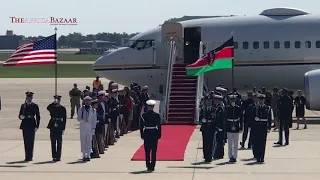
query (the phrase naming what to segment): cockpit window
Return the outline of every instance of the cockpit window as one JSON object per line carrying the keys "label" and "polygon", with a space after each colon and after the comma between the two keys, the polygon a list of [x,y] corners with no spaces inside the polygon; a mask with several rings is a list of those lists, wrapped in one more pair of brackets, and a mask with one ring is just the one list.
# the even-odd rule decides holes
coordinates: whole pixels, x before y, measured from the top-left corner
{"label": "cockpit window", "polygon": [[134,48],[135,49],[140,50],[152,47],[154,44],[154,40],[138,40],[134,41],[130,47],[130,48]]}

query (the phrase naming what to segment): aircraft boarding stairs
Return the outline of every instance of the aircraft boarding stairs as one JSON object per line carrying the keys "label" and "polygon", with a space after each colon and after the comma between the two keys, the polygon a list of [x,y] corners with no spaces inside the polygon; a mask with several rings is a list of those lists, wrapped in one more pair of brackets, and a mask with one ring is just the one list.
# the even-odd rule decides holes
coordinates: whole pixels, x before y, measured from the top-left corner
{"label": "aircraft boarding stairs", "polygon": [[165,124],[198,124],[199,118],[199,108],[201,99],[207,89],[206,83],[204,81],[204,75],[196,76],[186,76],[186,68],[187,64],[182,64],[177,62],[177,49],[172,41],[170,48],[170,54],[168,66],[166,94],[165,99],[166,112],[165,113]]}

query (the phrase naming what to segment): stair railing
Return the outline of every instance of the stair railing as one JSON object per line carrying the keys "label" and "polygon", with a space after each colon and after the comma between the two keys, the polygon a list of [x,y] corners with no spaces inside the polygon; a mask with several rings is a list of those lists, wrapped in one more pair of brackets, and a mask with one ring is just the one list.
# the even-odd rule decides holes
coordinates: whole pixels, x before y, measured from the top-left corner
{"label": "stair railing", "polygon": [[[195,124],[199,124],[200,107],[201,100],[203,95],[204,83],[204,74],[202,74],[197,76],[197,84],[196,99],[195,116],[194,124],[195,122]],[[203,42],[201,41],[199,45],[199,57],[200,59],[203,55],[203,50],[204,52],[203,46]]]}
{"label": "stair railing", "polygon": [[168,122],[169,106],[170,95],[171,87],[172,75],[173,65],[175,62],[176,54],[176,50],[177,50],[175,45],[175,41],[171,41],[170,44],[169,56],[168,61],[168,66],[167,77],[166,86],[165,103],[165,122]]}

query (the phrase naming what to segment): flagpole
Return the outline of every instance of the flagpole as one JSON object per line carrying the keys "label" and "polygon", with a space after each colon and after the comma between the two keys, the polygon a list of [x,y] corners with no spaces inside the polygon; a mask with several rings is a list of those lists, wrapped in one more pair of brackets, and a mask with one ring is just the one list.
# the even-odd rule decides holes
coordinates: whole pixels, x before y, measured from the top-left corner
{"label": "flagpole", "polygon": [[[57,66],[58,57],[57,59],[57,40],[56,43],[56,54],[55,69],[55,95],[57,95],[57,78],[58,80],[57,76],[58,72],[57,71],[58,67]],[[54,28],[55,32],[55,35],[57,39],[57,30],[58,30],[55,26],[55,30]]]}

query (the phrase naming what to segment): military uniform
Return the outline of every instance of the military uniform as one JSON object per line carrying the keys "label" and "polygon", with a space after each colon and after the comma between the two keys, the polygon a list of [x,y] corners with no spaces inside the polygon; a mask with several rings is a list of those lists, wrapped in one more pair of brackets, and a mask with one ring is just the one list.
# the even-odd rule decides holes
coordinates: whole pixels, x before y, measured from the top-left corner
{"label": "military uniform", "polygon": [[97,111],[97,124],[95,132],[95,134],[98,146],[99,152],[99,154],[104,154],[104,149],[105,147],[104,142],[105,124],[105,114],[107,110],[105,105],[103,101],[104,99],[105,91],[101,91],[98,93],[99,97],[98,107],[96,111]]}
{"label": "military uniform", "polygon": [[[119,111],[119,103],[115,96],[111,96],[113,97],[110,97],[108,104],[108,110],[109,118],[110,118],[113,129],[113,131],[116,131],[116,135],[115,135],[117,139],[119,136],[119,131],[117,121],[118,121]],[[112,93],[116,93],[117,91],[118,90],[114,89],[113,88]]]}
{"label": "military uniform", "polygon": [[299,95],[295,98],[294,102],[296,111],[297,123],[297,129],[299,129],[300,119],[302,118],[304,122],[304,129],[307,129],[307,125],[305,117],[305,111],[306,101],[305,97],[301,95],[301,90],[298,91]]}
{"label": "military uniform", "polygon": [[120,90],[121,95],[119,94],[118,98],[119,102],[119,106],[120,122],[120,136],[124,135],[122,134],[127,134],[127,127],[129,115],[130,112],[128,110],[127,97],[123,94],[121,93],[124,93],[124,89],[120,89],[119,92]]}
{"label": "military uniform", "polygon": [[21,106],[18,118],[22,121],[20,125],[20,129],[22,129],[24,142],[25,154],[25,161],[32,161],[33,159],[33,153],[34,145],[35,133],[38,129],[40,124],[40,114],[38,105],[36,104],[31,101],[33,97],[34,92],[26,92],[27,99],[30,99],[30,102],[27,102],[21,105]]}
{"label": "military uniform", "polygon": [[[91,101],[91,105],[94,110],[96,113],[96,120],[97,120],[96,124],[95,131],[92,135],[92,147],[91,158],[100,158],[100,147],[101,149],[99,142],[99,137],[101,130],[101,126],[99,124],[98,118],[100,118],[100,115],[98,115],[99,101],[97,99],[93,98]],[[98,133],[96,132],[99,131]]]}
{"label": "military uniform", "polygon": [[[260,103],[255,106],[254,105],[253,111],[254,115],[252,116],[254,117],[253,122],[252,128],[253,134],[253,148],[254,158],[256,158],[257,162],[264,162],[267,133],[270,131],[271,127],[271,108],[263,103],[263,104]],[[260,101],[266,97],[264,94],[258,94],[257,97]]]}
{"label": "military uniform", "polygon": [[[144,141],[144,146],[146,158],[146,167],[147,167],[149,171],[154,171],[154,170],[156,163],[156,155],[157,151],[158,141],[161,137],[161,118],[160,114],[155,112],[152,110],[148,110],[148,111],[144,113],[141,115],[140,126],[140,133],[141,137]],[[147,106],[149,106],[153,107],[156,103],[154,100],[148,100],[146,103]],[[150,158],[150,152],[151,154],[151,161]]]}
{"label": "military uniform", "polygon": [[146,112],[147,111],[147,107],[146,103],[150,98],[150,97],[147,91],[148,90],[148,86],[144,86],[142,89],[141,100],[142,106],[144,107],[143,112]]}
{"label": "military uniform", "polygon": [[[207,104],[202,107],[200,111],[200,115],[199,118],[201,122],[201,126],[200,130],[202,133],[203,154],[203,156],[205,160],[205,162],[212,162],[213,142],[215,130],[215,116],[216,110],[211,104]],[[208,96],[207,98],[204,100],[208,100]]]}
{"label": "military uniform", "polygon": [[66,125],[66,118],[67,114],[66,113],[66,109],[64,106],[60,105],[60,102],[61,96],[55,95],[57,96],[54,96],[56,102],[52,103],[48,105],[47,109],[50,113],[51,118],[48,124],[47,128],[50,129],[50,137],[51,143],[52,155],[53,161],[60,161],[61,157],[62,143],[62,137],[64,133]]}
{"label": "military uniform", "polygon": [[[248,100],[244,100],[241,106],[243,112],[244,126],[242,137],[242,141],[240,143],[241,147],[243,147],[244,148],[246,140],[247,140],[248,135],[250,128],[251,130],[252,120],[254,118],[250,117],[252,116],[252,110],[254,106],[254,100],[251,98],[246,99]],[[251,148],[252,140],[252,135],[250,131],[249,137],[248,148]],[[254,94],[250,92],[249,91],[248,96],[252,96]]]}
{"label": "military uniform", "polygon": [[214,107],[216,109],[215,112],[215,131],[213,143],[214,143],[213,148],[213,158],[216,159],[222,159],[224,156],[224,146],[226,137],[225,136],[225,114],[223,106],[221,105],[222,95],[216,94],[214,97],[215,101],[217,100],[221,101],[218,103],[215,102]]}
{"label": "military uniform", "polygon": [[69,92],[71,107],[71,117],[72,119],[75,113],[75,108],[77,109],[77,113],[80,106],[80,101],[82,92],[77,88],[77,84],[74,84],[74,88],[71,90]]}
{"label": "military uniform", "polygon": [[231,163],[232,162],[236,162],[238,151],[239,134],[243,129],[243,116],[241,108],[236,103],[236,101],[237,95],[229,95],[230,100],[231,104],[230,105],[226,107],[226,128],[228,143],[228,155]]}

